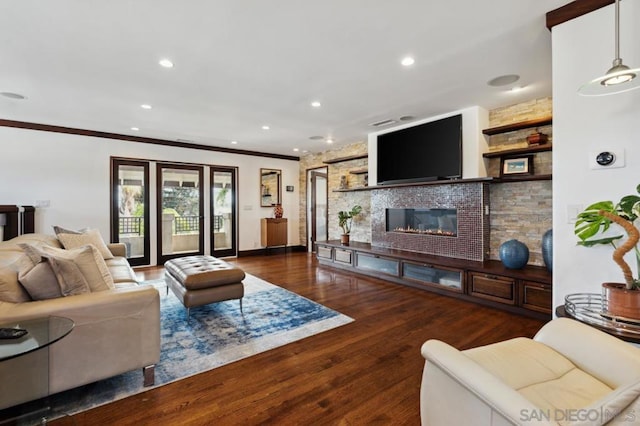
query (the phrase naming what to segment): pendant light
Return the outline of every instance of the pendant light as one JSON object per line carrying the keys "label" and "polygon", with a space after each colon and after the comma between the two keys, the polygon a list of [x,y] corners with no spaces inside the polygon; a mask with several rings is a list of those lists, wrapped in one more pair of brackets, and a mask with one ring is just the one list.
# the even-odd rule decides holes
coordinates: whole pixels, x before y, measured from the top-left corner
{"label": "pendant light", "polygon": [[597,78],[585,84],[579,88],[578,93],[584,96],[600,96],[624,92],[635,89],[640,87],[640,68],[631,69],[622,63],[620,56],[619,49],[620,34],[619,29],[619,0],[615,0],[615,58],[613,61],[613,66],[607,71],[605,75]]}

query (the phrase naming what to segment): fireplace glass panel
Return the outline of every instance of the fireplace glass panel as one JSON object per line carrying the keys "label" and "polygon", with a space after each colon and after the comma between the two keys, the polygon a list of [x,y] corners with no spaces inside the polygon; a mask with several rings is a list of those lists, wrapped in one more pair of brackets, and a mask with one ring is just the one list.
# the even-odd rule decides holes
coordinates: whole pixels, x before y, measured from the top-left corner
{"label": "fireplace glass panel", "polygon": [[440,208],[429,209],[415,208],[417,209],[405,208],[394,208],[390,209],[386,209],[386,231],[391,232],[448,236],[457,236],[457,210]]}

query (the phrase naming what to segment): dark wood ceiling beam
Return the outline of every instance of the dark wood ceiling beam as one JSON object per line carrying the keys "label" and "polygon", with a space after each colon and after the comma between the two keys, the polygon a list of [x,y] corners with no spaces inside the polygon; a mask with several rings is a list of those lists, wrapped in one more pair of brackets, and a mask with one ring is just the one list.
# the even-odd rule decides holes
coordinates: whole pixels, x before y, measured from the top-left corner
{"label": "dark wood ceiling beam", "polygon": [[299,161],[300,157],[245,150],[235,149],[191,143],[128,135],[74,128],[43,124],[1,119],[0,120],[0,127],[9,127],[27,129],[31,130],[70,134],[125,141],[143,143],[184,148],[244,155]]}
{"label": "dark wood ceiling beam", "polygon": [[551,11],[546,14],[546,27],[550,30],[555,26],[586,14],[606,6],[614,3],[614,0],[576,0],[557,9]]}

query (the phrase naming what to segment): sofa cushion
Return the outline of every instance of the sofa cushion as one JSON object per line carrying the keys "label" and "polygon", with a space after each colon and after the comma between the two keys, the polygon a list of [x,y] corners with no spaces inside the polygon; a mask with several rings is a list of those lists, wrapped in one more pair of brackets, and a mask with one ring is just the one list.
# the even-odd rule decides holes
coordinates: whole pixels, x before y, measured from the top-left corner
{"label": "sofa cushion", "polygon": [[42,261],[37,264],[20,272],[19,277],[19,281],[26,290],[32,300],[44,300],[62,297],[62,293],[55,274],[50,264],[46,261]]}
{"label": "sofa cushion", "polygon": [[24,245],[23,248],[34,264],[38,263],[41,257],[55,256],[73,261],[78,267],[88,284],[92,292],[106,290],[115,288],[113,279],[99,251],[93,245],[88,245],[73,249],[66,250],[46,246],[40,247],[29,245]]}
{"label": "sofa cushion", "polygon": [[556,410],[577,409],[585,407],[593,403],[613,390],[596,378],[577,368],[570,360],[546,345],[530,339],[522,338],[516,338],[510,340],[468,350],[462,352],[492,374],[500,379],[511,388],[517,391],[537,407],[546,410]]}
{"label": "sofa cushion", "polygon": [[72,249],[84,246],[89,244],[95,246],[99,251],[104,259],[109,259],[113,258],[113,255],[105,243],[99,231],[94,229],[89,229],[82,233],[65,233],[63,232],[56,234],[65,249]]}

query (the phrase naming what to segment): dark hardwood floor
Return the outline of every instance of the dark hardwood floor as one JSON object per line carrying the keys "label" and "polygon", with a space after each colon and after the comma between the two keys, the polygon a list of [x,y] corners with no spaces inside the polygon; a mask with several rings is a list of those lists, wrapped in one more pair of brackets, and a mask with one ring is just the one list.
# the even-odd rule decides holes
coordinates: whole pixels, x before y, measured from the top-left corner
{"label": "dark hardwood floor", "polygon": [[[301,425],[343,425],[396,424],[419,425],[419,392],[424,361],[420,353],[421,344],[428,339],[441,339],[461,349],[487,344],[517,336],[531,336],[542,326],[543,322],[371,278],[318,266],[313,256],[305,252],[241,258],[230,261],[250,273],[329,307],[355,319],[352,323],[258,355],[73,416],[76,425],[251,425],[256,424]],[[143,280],[163,276],[161,267],[138,272]]]}

